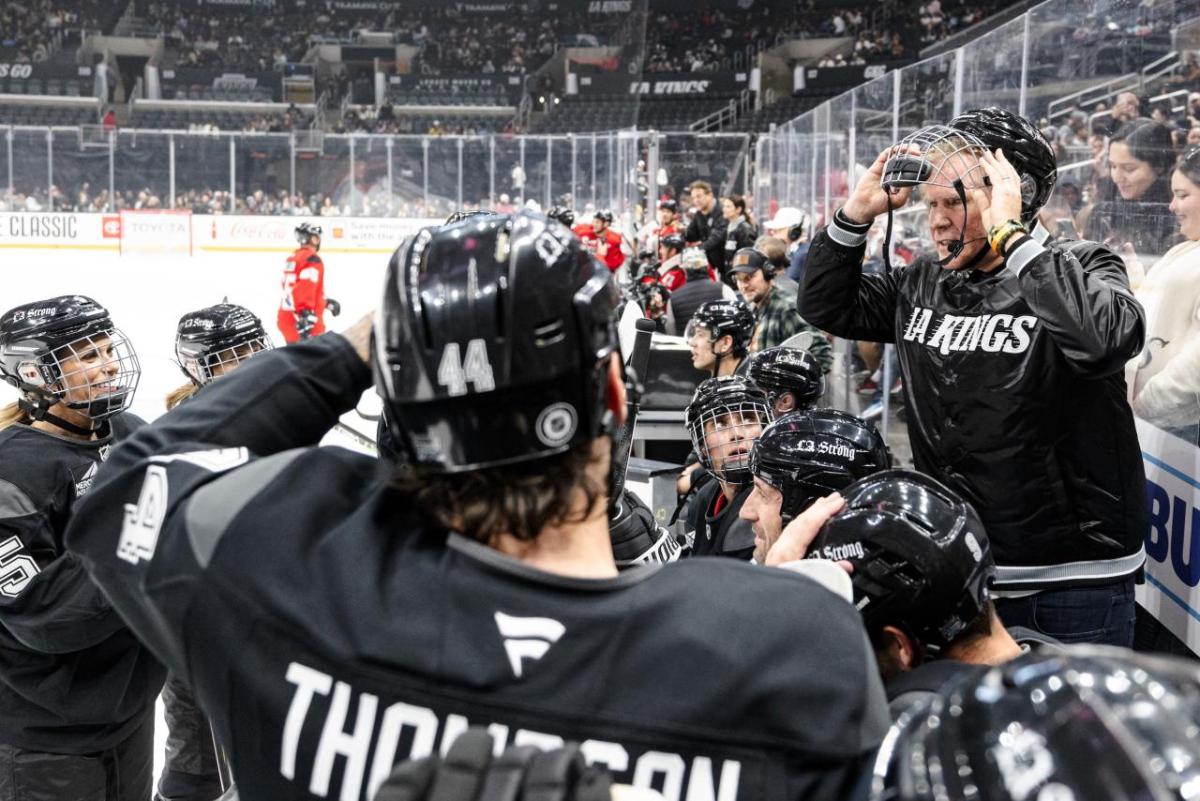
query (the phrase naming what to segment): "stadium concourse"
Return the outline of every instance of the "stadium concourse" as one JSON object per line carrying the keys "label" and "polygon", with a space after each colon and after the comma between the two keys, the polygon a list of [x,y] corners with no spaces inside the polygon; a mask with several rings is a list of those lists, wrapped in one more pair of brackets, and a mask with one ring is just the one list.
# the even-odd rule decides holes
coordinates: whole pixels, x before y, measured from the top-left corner
{"label": "stadium concourse", "polygon": [[0,801],[232,801],[307,801],[330,797],[358,801],[943,801],[1182,801],[1200,798],[1200,177],[1200,0],[834,0],[513,0],[440,4],[418,0],[24,0],[0,8],[0,254],[7,268],[0,327]]}

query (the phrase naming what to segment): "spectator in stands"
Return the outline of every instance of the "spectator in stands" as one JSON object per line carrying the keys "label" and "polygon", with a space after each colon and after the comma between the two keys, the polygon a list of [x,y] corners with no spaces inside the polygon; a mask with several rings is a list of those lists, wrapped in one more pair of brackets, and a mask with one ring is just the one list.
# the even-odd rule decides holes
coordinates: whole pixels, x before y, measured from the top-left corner
{"label": "spectator in stands", "polygon": [[1185,241],[1168,251],[1136,288],[1136,295],[1146,311],[1146,343],[1142,353],[1127,364],[1126,375],[1133,412],[1143,419],[1195,445],[1200,443],[1200,147],[1192,147],[1180,158],[1171,175],[1172,199],[1170,205]]}
{"label": "spectator in stands", "polygon": [[727,281],[725,251],[726,230],[727,224],[718,206],[710,184],[704,181],[695,181],[688,187],[695,207],[691,212],[691,218],[685,234],[685,240],[690,244],[698,244],[705,253],[709,262],[722,278]]}
{"label": "spectator in stands", "polygon": [[713,277],[706,255],[698,248],[688,248],[682,253],[680,265],[684,272],[686,280],[683,286],[673,291],[669,303],[675,320],[681,325],[686,321],[691,320],[696,310],[709,301],[722,299],[733,300],[737,297],[733,290]]}
{"label": "spectator in stands", "polygon": [[727,264],[734,253],[743,248],[751,247],[758,234],[757,226],[752,214],[747,208],[744,198],[739,195],[731,195],[720,198],[722,216],[726,224],[725,253],[725,260]]}
{"label": "spectator in stands", "polygon": [[1117,97],[1112,110],[1111,116],[1115,128],[1137,119],[1140,115],[1140,101],[1136,94],[1129,92],[1121,92]]}
{"label": "spectator in stands", "polygon": [[776,268],[762,251],[752,248],[745,248],[734,254],[731,270],[736,279],[740,293],[755,314],[755,328],[750,350],[756,352],[780,345],[795,334],[805,332],[811,335],[806,347],[821,364],[823,370],[828,371],[832,365],[832,348],[819,330],[807,323],[799,314],[794,297],[788,297],[774,285]]}
{"label": "spectator in stands", "polygon": [[1092,212],[1088,224],[1088,239],[1102,241],[1124,251],[1128,262],[1133,253],[1159,255],[1165,252],[1176,231],[1175,220],[1168,207],[1171,200],[1170,171],[1175,158],[1170,131],[1165,126],[1146,119],[1139,119],[1122,126],[1111,141],[1108,154],[1109,174],[1118,196],[1097,206]]}

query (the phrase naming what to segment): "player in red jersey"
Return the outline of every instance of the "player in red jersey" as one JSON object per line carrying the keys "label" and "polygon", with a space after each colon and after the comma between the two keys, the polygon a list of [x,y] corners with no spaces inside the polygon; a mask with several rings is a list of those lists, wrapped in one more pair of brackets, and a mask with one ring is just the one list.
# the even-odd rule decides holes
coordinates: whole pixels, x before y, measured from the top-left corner
{"label": "player in red jersey", "polygon": [[573,230],[587,249],[609,268],[610,272],[615,272],[624,264],[625,256],[621,249],[622,237],[612,229],[613,216],[610,210],[603,209],[595,212],[591,224],[581,223],[575,226]]}
{"label": "player in red jersey", "polygon": [[317,255],[321,245],[322,228],[303,222],[294,230],[300,246],[288,259],[283,278],[281,302],[277,320],[278,327],[288,344],[322,334],[326,331],[323,316],[327,308],[334,317],[340,313],[340,304],[335,300],[326,298],[324,290],[324,267],[322,259]]}

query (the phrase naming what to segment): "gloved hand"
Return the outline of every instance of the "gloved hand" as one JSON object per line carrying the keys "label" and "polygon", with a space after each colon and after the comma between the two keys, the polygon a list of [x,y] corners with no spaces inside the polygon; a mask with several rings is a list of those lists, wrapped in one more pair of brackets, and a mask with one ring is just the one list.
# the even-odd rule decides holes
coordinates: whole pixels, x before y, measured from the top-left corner
{"label": "gloved hand", "polygon": [[339,302],[330,298],[326,298],[325,303],[326,310],[333,316],[336,317],[340,315],[341,307]]}
{"label": "gloved hand", "polygon": [[315,312],[311,310],[304,310],[296,314],[296,329],[300,340],[306,340],[311,338],[313,329],[315,328],[318,319]]}
{"label": "gloved hand", "polygon": [[666,529],[659,526],[652,511],[630,490],[626,489],[623,493],[615,515],[610,518],[609,526],[614,558],[619,569],[644,564],[655,564],[677,560],[683,547]]}
{"label": "gloved hand", "polygon": [[493,741],[485,729],[471,728],[456,739],[443,759],[433,756],[399,764],[376,792],[373,801],[610,801],[611,778],[604,768],[587,766],[576,743],[546,753],[532,746],[511,746],[499,757],[493,757]]}

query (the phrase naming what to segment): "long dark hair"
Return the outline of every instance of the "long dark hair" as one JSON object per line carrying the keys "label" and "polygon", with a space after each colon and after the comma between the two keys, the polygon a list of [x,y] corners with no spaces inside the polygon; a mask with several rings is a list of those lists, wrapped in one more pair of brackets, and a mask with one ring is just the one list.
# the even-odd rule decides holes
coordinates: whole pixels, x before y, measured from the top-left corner
{"label": "long dark hair", "polygon": [[758,225],[752,214],[748,209],[743,195],[727,195],[722,198],[730,201],[740,215],[744,217],[747,222],[752,228],[757,229]]}
{"label": "long dark hair", "polygon": [[1175,161],[1175,151],[1170,130],[1164,125],[1145,118],[1139,118],[1128,122],[1121,126],[1113,137],[1111,143],[1125,143],[1134,158],[1148,163],[1161,176],[1169,173]]}
{"label": "long dark hair", "polygon": [[1190,147],[1183,152],[1175,163],[1174,170],[1179,172],[1182,176],[1200,188],[1200,145],[1195,145]]}

